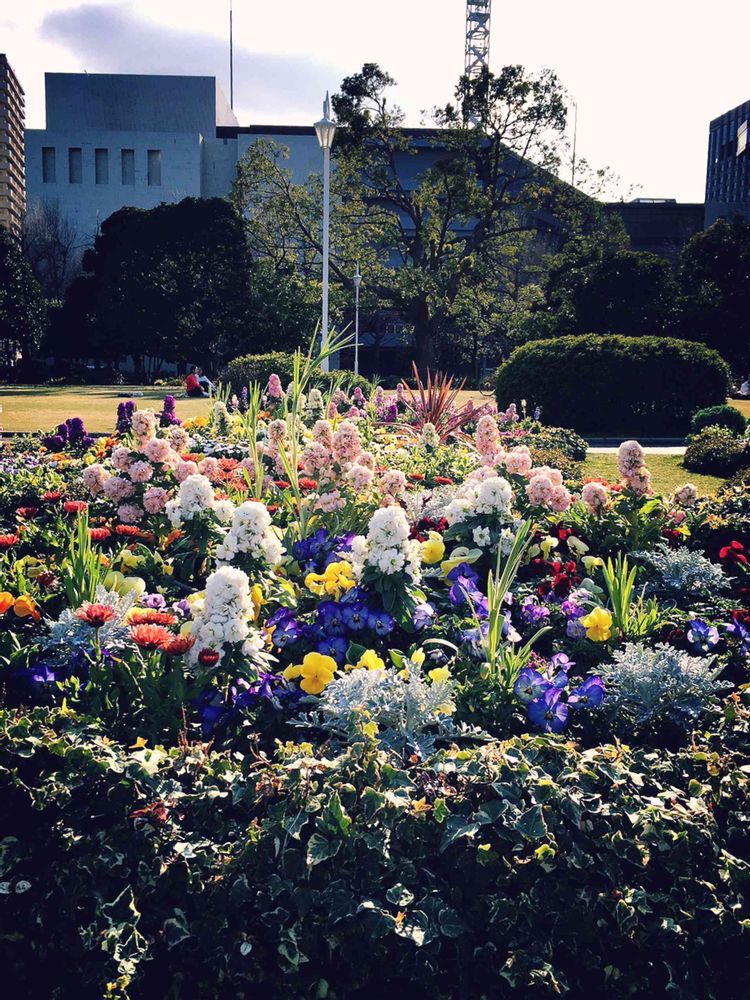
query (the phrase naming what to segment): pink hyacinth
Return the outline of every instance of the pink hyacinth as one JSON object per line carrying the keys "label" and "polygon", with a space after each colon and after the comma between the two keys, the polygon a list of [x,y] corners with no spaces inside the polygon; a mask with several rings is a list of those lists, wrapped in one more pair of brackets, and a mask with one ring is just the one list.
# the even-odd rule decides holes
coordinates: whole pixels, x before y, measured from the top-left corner
{"label": "pink hyacinth", "polygon": [[589,512],[594,515],[599,515],[607,508],[609,501],[609,492],[603,484],[595,482],[589,482],[583,486],[581,494],[581,500]]}
{"label": "pink hyacinth", "polygon": [[184,482],[189,476],[198,474],[198,465],[193,461],[180,461],[175,470],[175,475],[179,483]]}
{"label": "pink hyacinth", "polygon": [[140,506],[133,504],[123,504],[118,509],[117,513],[121,522],[125,524],[134,524],[143,519],[144,511]]}
{"label": "pink hyacinth", "polygon": [[150,514],[156,514],[163,510],[166,505],[168,497],[167,491],[158,487],[151,487],[145,491],[143,498],[143,504],[146,511]]}
{"label": "pink hyacinth", "polygon": [[507,471],[512,474],[524,476],[528,476],[533,466],[533,462],[529,450],[526,446],[521,446],[511,450],[505,455],[504,462]]}
{"label": "pink hyacinth", "polygon": [[128,471],[131,480],[135,483],[144,483],[150,480],[153,476],[153,467],[148,461],[137,461],[132,464]]}
{"label": "pink hyacinth", "polygon": [[267,388],[266,392],[269,398],[276,400],[283,398],[284,394],[280,379],[277,374],[273,373],[269,377]]}

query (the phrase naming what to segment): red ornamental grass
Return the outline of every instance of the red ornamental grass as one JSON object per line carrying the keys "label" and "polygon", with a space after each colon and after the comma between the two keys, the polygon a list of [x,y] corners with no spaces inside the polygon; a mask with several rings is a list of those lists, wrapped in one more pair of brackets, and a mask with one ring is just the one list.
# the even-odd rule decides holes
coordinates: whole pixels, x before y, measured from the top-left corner
{"label": "red ornamental grass", "polygon": [[83,606],[75,611],[75,616],[93,627],[98,628],[102,626],[108,621],[115,617],[115,609],[109,605],[86,602]]}
{"label": "red ornamental grass", "polygon": [[87,502],[80,500],[73,500],[64,502],[63,508],[66,513],[80,513],[88,509],[88,505]]}
{"label": "red ornamental grass", "polygon": [[141,648],[145,650],[163,650],[166,645],[172,640],[173,634],[166,628],[162,626],[150,624],[138,624],[130,627],[130,638]]}

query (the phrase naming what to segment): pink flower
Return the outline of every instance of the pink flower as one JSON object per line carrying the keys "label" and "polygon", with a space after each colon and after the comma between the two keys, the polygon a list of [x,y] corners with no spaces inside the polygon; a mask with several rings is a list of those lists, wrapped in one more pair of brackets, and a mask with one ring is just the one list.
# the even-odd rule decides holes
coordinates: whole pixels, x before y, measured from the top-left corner
{"label": "pink flower", "polygon": [[162,438],[152,438],[146,445],[144,449],[144,453],[151,462],[158,463],[164,463],[167,459],[172,449],[168,441]]}
{"label": "pink flower", "polygon": [[198,464],[198,468],[201,473],[212,482],[216,482],[221,476],[221,470],[218,459],[214,457],[208,456]]}
{"label": "pink flower", "polygon": [[118,446],[113,449],[111,456],[111,461],[114,468],[119,472],[126,471],[131,463],[131,454],[129,448],[122,446]]}
{"label": "pink flower", "polygon": [[190,476],[198,473],[198,465],[192,461],[180,461],[176,468],[175,473],[178,482],[182,483]]}
{"label": "pink flower", "polygon": [[321,494],[316,503],[316,508],[325,513],[333,513],[341,509],[345,506],[345,502],[341,497],[341,493],[335,489]]}
{"label": "pink flower", "polygon": [[151,479],[153,475],[153,468],[149,462],[143,461],[137,461],[132,464],[129,470],[129,474],[132,481],[136,483],[144,483]]}
{"label": "pink flower", "polygon": [[145,491],[143,498],[143,504],[146,511],[150,514],[156,514],[163,510],[166,504],[168,497],[167,491],[158,487],[151,487]]}
{"label": "pink flower", "polygon": [[284,395],[283,389],[278,374],[271,374],[268,381],[267,390],[267,395],[272,399],[281,399]]}
{"label": "pink flower", "polygon": [[115,503],[119,503],[133,494],[135,489],[133,483],[121,477],[112,476],[104,483],[102,488],[105,495],[108,499]]}
{"label": "pink flower", "polygon": [[550,510],[560,513],[568,510],[572,503],[572,496],[565,486],[561,484],[554,484],[552,494],[548,503]]}
{"label": "pink flower", "polygon": [[140,506],[133,504],[124,504],[119,507],[117,513],[121,522],[125,524],[133,524],[139,521],[143,518],[144,511]]}
{"label": "pink flower", "polygon": [[617,458],[617,462],[618,470],[623,477],[627,478],[631,472],[634,472],[639,469],[644,465],[645,455],[643,449],[637,441],[631,440],[622,443],[618,449]]}
{"label": "pink flower", "polygon": [[532,469],[533,463],[529,450],[526,446],[521,446],[511,450],[505,455],[504,462],[505,466],[509,473],[523,476],[527,476]]}
{"label": "pink flower", "polygon": [[354,490],[359,493],[368,489],[372,482],[373,474],[370,469],[358,464],[354,464],[348,470],[345,477]]}
{"label": "pink flower", "polygon": [[581,501],[591,514],[598,515],[602,513],[608,505],[609,499],[609,495],[607,490],[602,483],[590,482],[583,486],[581,494]]}
{"label": "pink flower", "polygon": [[535,506],[540,506],[548,504],[554,495],[555,486],[546,475],[534,475],[530,480],[526,488],[526,493],[531,504]]}
{"label": "pink flower", "polygon": [[393,498],[399,498],[405,493],[407,482],[405,474],[401,470],[390,469],[383,474],[381,480],[381,488],[384,494]]}
{"label": "pink flower", "polygon": [[100,464],[96,463],[85,468],[82,475],[82,481],[92,496],[96,496],[100,494],[106,481],[111,478],[111,474]]}
{"label": "pink flower", "polygon": [[532,468],[529,474],[531,478],[538,475],[542,475],[547,477],[553,485],[562,485],[563,481],[562,473],[557,469],[545,466]]}
{"label": "pink flower", "polygon": [[316,421],[312,429],[312,433],[313,441],[321,445],[326,449],[331,450],[333,446],[333,430],[331,424],[326,420],[321,419]]}

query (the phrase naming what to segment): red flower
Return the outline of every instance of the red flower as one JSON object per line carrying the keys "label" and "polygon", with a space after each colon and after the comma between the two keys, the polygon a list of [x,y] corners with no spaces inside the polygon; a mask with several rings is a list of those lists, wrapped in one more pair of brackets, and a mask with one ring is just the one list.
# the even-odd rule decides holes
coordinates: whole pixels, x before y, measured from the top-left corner
{"label": "red flower", "polygon": [[58,579],[53,572],[47,570],[39,574],[36,578],[37,585],[43,588],[47,589],[57,584]]}
{"label": "red flower", "polygon": [[16,509],[16,513],[22,518],[28,519],[32,519],[37,516],[39,512],[39,508],[35,507],[20,507]]}
{"label": "red flower", "polygon": [[281,490],[285,490],[290,488],[291,484],[284,480],[274,480],[273,482],[274,486]]}
{"label": "red flower", "polygon": [[162,649],[173,639],[173,634],[167,629],[159,625],[147,624],[138,624],[130,627],[130,637],[138,646],[146,650],[153,650]]}
{"label": "red flower", "polygon": [[270,514],[272,514],[276,512],[280,509],[278,504],[267,504],[267,509]]}
{"label": "red flower", "polygon": [[88,504],[86,501],[78,500],[73,500],[64,502],[63,508],[66,513],[80,513],[88,509]]}
{"label": "red flower", "polygon": [[48,491],[42,494],[41,499],[46,502],[54,502],[60,499],[64,494],[60,491]]}
{"label": "red flower", "polygon": [[135,625],[144,624],[150,624],[164,626],[174,625],[177,621],[177,617],[169,613],[149,608],[135,608],[130,613],[128,617],[130,622]]}
{"label": "red flower", "polygon": [[411,473],[408,478],[415,482],[419,482],[425,480],[425,475],[418,473]]}
{"label": "red flower", "polygon": [[100,604],[94,604],[86,601],[81,607],[75,611],[75,616],[93,627],[98,628],[102,626],[108,621],[115,617],[116,612],[110,605]]}
{"label": "red flower", "polygon": [[0,550],[8,549],[19,543],[19,537],[15,534],[2,534],[0,537]]}
{"label": "red flower", "polygon": [[317,480],[308,478],[300,478],[299,481],[299,485],[301,489],[311,490],[315,490],[318,488],[318,484]]}
{"label": "red flower", "polygon": [[203,666],[212,667],[219,663],[220,655],[217,651],[210,649],[203,649],[198,656],[198,662]]}
{"label": "red flower", "polygon": [[442,485],[452,485],[454,481],[451,478],[443,476],[435,476],[433,480],[435,484]]}
{"label": "red flower", "polygon": [[142,531],[141,529],[134,525],[130,525],[120,524],[115,527],[116,534],[123,537],[136,538],[141,539],[148,536],[148,533]]}
{"label": "red flower", "polygon": [[112,533],[108,528],[103,527],[89,528],[89,535],[92,541],[101,542],[106,540],[111,537]]}
{"label": "red flower", "polygon": [[744,554],[744,547],[740,542],[733,540],[730,544],[722,548],[719,553],[720,561],[736,565],[743,565],[747,564],[747,558]]}
{"label": "red flower", "polygon": [[191,635],[180,635],[172,638],[169,642],[164,645],[163,650],[167,655],[174,656],[182,655],[191,649],[195,642],[195,637]]}

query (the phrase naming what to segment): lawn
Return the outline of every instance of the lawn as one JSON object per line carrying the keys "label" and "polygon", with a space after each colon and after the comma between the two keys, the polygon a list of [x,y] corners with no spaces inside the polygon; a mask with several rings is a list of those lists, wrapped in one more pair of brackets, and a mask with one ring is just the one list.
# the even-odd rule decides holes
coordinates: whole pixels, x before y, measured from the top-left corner
{"label": "lawn", "polygon": [[207,413],[209,406],[208,400],[181,398],[182,390],[175,391],[168,388],[145,388],[136,386],[0,386],[0,404],[3,409],[0,419],[0,425],[5,431],[20,432],[50,430],[67,417],[80,416],[90,432],[106,432],[114,429],[117,406],[124,399],[135,398],[140,406],[159,410],[164,397],[172,391],[177,398],[176,411],[182,419]]}
{"label": "lawn", "polygon": [[[725,480],[718,477],[690,472],[682,466],[682,456],[676,455],[651,454],[647,452],[646,459],[647,466],[652,474],[652,483],[656,491],[668,493],[687,482],[692,482],[702,495],[714,492]],[[615,454],[606,453],[589,454],[584,464],[585,474],[589,476],[605,478],[611,481],[618,481],[620,477],[617,471]]]}

